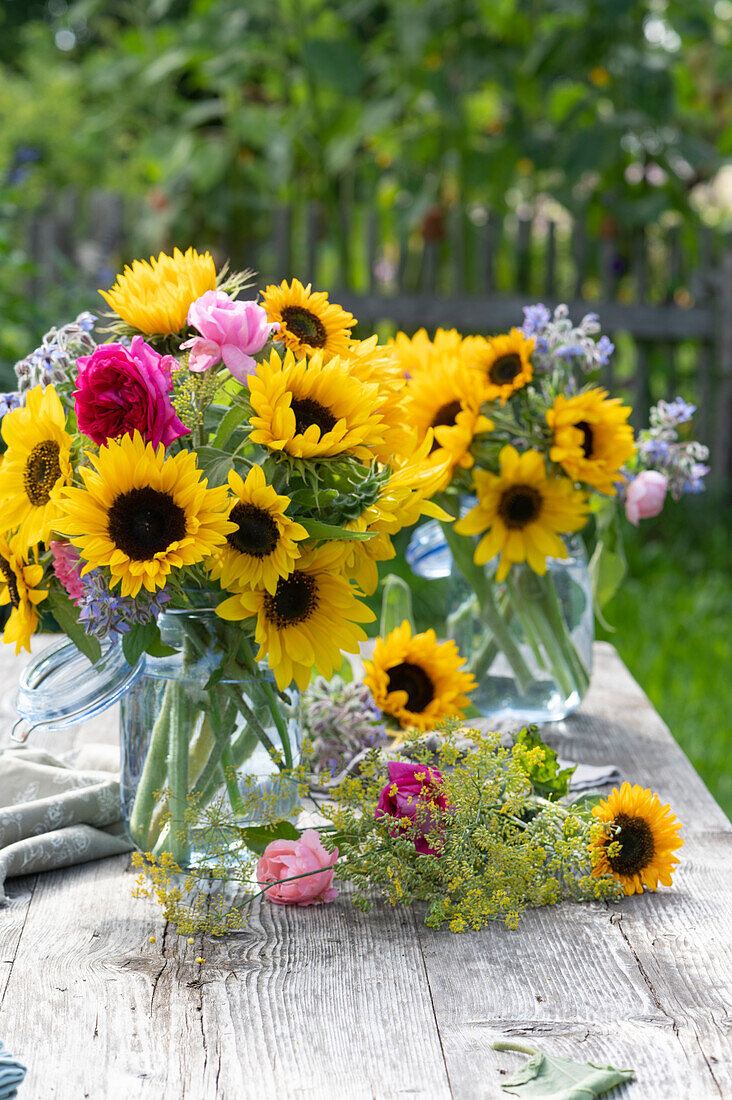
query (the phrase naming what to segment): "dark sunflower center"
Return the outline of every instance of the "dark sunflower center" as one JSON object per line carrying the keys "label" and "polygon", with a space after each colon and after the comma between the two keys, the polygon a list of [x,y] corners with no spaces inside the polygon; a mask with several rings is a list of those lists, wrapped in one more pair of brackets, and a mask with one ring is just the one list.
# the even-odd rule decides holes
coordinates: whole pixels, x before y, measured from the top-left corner
{"label": "dark sunflower center", "polygon": [[614,824],[620,828],[608,841],[608,845],[613,841],[619,842],[621,846],[620,853],[612,858],[608,857],[608,861],[614,873],[621,875],[632,875],[640,872],[650,863],[654,855],[655,848],[652,831],[646,820],[640,817],[633,817],[621,813],[614,820]]}
{"label": "dark sunflower center", "polygon": [[166,551],[171,543],[180,541],[186,535],[186,517],[184,511],[169,494],[149,487],[130,490],[116,497],[109,510],[108,517],[108,533],[117,548],[121,550],[133,561],[151,560],[157,553]]}
{"label": "dark sunflower center", "polygon": [[576,424],[576,428],[582,433],[583,439],[581,446],[586,460],[592,457],[594,446],[594,437],[593,430],[589,423],[585,421],[581,421]]}
{"label": "dark sunflower center", "polygon": [[227,543],[239,553],[263,559],[275,550],[279,541],[279,530],[273,517],[265,510],[250,504],[239,502],[233,508],[229,517],[230,521],[238,525],[236,530],[227,535]]}
{"label": "dark sunflower center", "polygon": [[440,407],[433,418],[432,427],[443,426],[454,426],[462,405],[459,400],[455,400]]}
{"label": "dark sunflower center", "polygon": [[512,353],[499,357],[491,366],[488,373],[491,382],[496,385],[503,385],[510,384],[521,371],[522,365],[519,355]]}
{"label": "dark sunflower center", "polygon": [[49,502],[51,492],[61,473],[59,458],[60,450],[59,445],[55,441],[47,440],[35,445],[27,458],[23,474],[25,491],[32,505],[37,506],[42,506]]}
{"label": "dark sunflower center", "polygon": [[407,709],[413,713],[422,713],[434,697],[434,686],[428,675],[422,667],[410,662],[403,662],[388,670],[388,692],[403,691],[407,694]]}
{"label": "dark sunflower center", "polygon": [[279,579],[275,595],[265,594],[263,606],[267,617],[279,630],[307,620],[318,605],[318,591],[316,579],[310,575],[296,570],[287,577]]}
{"label": "dark sunflower center", "polygon": [[303,434],[313,423],[320,429],[321,437],[332,430],[338,421],[328,409],[315,400],[308,398],[292,398],[291,407],[296,419],[296,434]]}
{"label": "dark sunflower center", "polygon": [[17,578],[8,561],[0,555],[0,571],[7,584],[11,604],[16,610],[20,605],[20,597],[17,582]]}
{"label": "dark sunflower center", "polygon": [[519,529],[538,518],[541,511],[542,501],[540,493],[533,487],[521,484],[512,486],[503,493],[498,508],[499,514],[508,528]]}
{"label": "dark sunflower center", "polygon": [[327,332],[320,319],[309,310],[296,306],[288,306],[281,310],[281,318],[288,330],[294,334],[297,338],[314,347],[324,347],[327,337]]}

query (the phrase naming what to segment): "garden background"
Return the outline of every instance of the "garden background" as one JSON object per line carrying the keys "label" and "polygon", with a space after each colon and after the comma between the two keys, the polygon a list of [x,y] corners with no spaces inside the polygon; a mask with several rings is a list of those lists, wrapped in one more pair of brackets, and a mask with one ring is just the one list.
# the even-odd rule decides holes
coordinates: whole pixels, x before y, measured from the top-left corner
{"label": "garden background", "polygon": [[[399,0],[51,0],[47,3],[8,0],[0,12],[0,388],[12,388],[12,363],[37,345],[48,326],[97,305],[95,288],[108,286],[121,263],[178,244],[195,246],[274,278],[289,269],[332,293],[384,334],[460,314],[490,330],[497,314],[520,324],[520,301],[569,299],[615,317],[616,356],[611,381],[632,399],[641,423],[650,400],[677,393],[701,406],[697,428],[712,447],[713,485],[704,497],[690,498],[627,535],[629,577],[606,611],[611,639],[727,812],[732,813],[730,692],[725,671],[732,666],[729,456],[732,338],[729,304],[732,209],[732,0]],[[428,597],[416,591],[417,614],[426,619]]]}

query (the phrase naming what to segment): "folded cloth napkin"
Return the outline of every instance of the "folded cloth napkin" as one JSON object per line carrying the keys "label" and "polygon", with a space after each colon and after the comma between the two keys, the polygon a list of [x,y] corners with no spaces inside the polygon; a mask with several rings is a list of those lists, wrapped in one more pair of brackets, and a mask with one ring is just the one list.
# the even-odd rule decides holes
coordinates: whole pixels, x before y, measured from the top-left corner
{"label": "folded cloth napkin", "polygon": [[571,793],[586,791],[600,787],[619,783],[622,777],[620,771],[616,765],[612,764],[601,765],[597,766],[579,763],[559,758],[557,762],[560,769],[575,766],[575,770],[570,780],[569,788]]}
{"label": "folded cloth napkin", "polygon": [[109,746],[86,746],[65,759],[25,746],[0,749],[0,907],[9,903],[2,888],[6,878],[59,868],[129,851],[132,846],[124,833],[120,818],[119,795],[119,759]]}
{"label": "folded cloth napkin", "polygon": [[12,1056],[8,1051],[3,1049],[3,1045],[0,1041],[0,1100],[13,1100],[17,1095],[18,1086],[23,1082],[27,1071],[25,1066]]}

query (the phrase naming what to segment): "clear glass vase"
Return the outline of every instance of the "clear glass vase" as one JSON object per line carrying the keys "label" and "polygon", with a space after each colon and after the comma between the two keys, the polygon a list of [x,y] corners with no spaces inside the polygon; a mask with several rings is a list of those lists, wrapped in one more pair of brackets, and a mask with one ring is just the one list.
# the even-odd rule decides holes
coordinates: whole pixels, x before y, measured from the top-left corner
{"label": "clear glass vase", "polygon": [[591,676],[594,623],[591,581],[583,543],[577,536],[566,539],[568,558],[547,558],[547,573],[540,577],[526,564],[513,565],[505,581],[496,582],[497,558],[480,567],[472,563],[473,541],[433,523],[422,525],[414,534],[407,557],[412,570],[425,578],[449,577],[445,634],[454,639],[479,685],[470,700],[485,718],[522,723],[539,723],[563,719],[579,705],[588,688]]}
{"label": "clear glass vase", "polygon": [[155,854],[170,853],[180,867],[200,869],[223,862],[242,847],[237,829],[292,816],[298,804],[296,784],[281,775],[282,769],[299,763],[301,740],[300,699],[295,688],[280,692],[268,665],[255,662],[251,642],[239,624],[223,622],[212,610],[163,612],[158,621],[163,643],[174,651],[169,656],[145,659],[144,670],[121,701],[121,794],[123,822],[132,841],[140,850]]}

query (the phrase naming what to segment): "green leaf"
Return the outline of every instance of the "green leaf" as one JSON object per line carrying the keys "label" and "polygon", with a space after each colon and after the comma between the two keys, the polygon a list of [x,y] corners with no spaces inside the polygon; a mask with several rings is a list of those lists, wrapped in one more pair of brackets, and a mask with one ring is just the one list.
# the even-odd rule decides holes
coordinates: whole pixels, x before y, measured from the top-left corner
{"label": "green leaf", "polygon": [[204,471],[210,486],[224,485],[227,481],[229,472],[233,467],[232,457],[229,453],[214,446],[205,445],[198,448],[196,453],[199,467]]}
{"label": "green leaf", "polygon": [[318,80],[330,86],[338,92],[347,95],[357,95],[366,80],[366,73],[363,66],[361,52],[355,44],[344,38],[335,39],[313,38],[303,42],[302,52],[305,65]]}
{"label": "green leaf", "polygon": [[283,820],[266,826],[256,826],[235,829],[239,836],[249,849],[258,855],[262,855],[270,842],[277,839],[297,840],[301,834],[289,821]]}
{"label": "green leaf", "polygon": [[245,410],[239,407],[234,406],[229,409],[222,418],[212,444],[214,449],[222,449],[229,439],[232,433],[238,426],[246,416]]}
{"label": "green leaf", "polygon": [[84,655],[94,664],[101,656],[101,647],[99,641],[94,637],[88,635],[78,620],[78,610],[65,592],[59,587],[52,584],[49,590],[49,595],[44,608],[50,610],[61,629]]}
{"label": "green leaf", "polygon": [[563,769],[559,769],[557,754],[554,749],[544,743],[535,726],[519,730],[514,743],[523,745],[530,749],[539,747],[544,750],[544,763],[525,769],[534,793],[551,801],[557,801],[567,794],[570,779],[575,770],[576,766]]}
{"label": "green leaf", "polygon": [[634,1070],[617,1069],[611,1066],[591,1063],[579,1063],[567,1058],[545,1054],[530,1047],[508,1042],[499,1041],[492,1044],[494,1049],[500,1051],[514,1051],[531,1054],[530,1058],[513,1076],[500,1085],[505,1091],[521,1097],[541,1098],[545,1100],[589,1100],[603,1095],[611,1089],[634,1078]]}
{"label": "green leaf", "polygon": [[122,638],[122,646],[125,657],[130,665],[134,666],[145,652],[155,657],[168,656],[176,651],[166,646],[162,642],[159,629],[155,620],[147,623],[133,626]]}
{"label": "green leaf", "polygon": [[589,570],[592,587],[595,614],[602,625],[607,629],[612,629],[605,621],[602,615],[602,609],[617,591],[622,583],[627,571],[627,563],[622,548],[620,553],[610,549],[603,539],[597,543],[589,563]]}
{"label": "green leaf", "polygon": [[380,625],[380,636],[384,637],[400,626],[406,620],[414,632],[414,620],[411,589],[408,583],[402,578],[394,574],[388,574],[384,581],[382,597],[382,605]]}
{"label": "green leaf", "polygon": [[357,532],[348,530],[339,526],[325,523],[319,520],[298,516],[297,519],[307,531],[309,536],[316,539],[323,540],[364,541],[373,537],[374,532]]}
{"label": "green leaf", "polygon": [[588,813],[603,800],[603,796],[598,794],[582,794],[571,802],[571,809],[581,812],[587,811]]}

